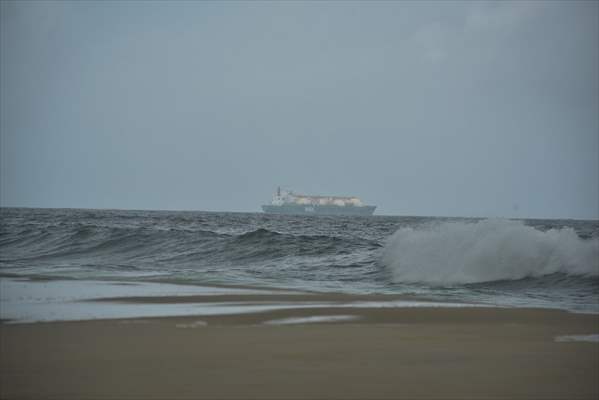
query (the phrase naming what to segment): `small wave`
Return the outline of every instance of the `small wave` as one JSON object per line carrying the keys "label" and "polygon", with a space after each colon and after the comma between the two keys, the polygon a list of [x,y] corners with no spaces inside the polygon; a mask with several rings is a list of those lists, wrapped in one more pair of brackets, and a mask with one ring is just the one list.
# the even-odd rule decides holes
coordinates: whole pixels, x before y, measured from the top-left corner
{"label": "small wave", "polygon": [[260,241],[278,237],[283,236],[283,234],[276,232],[264,228],[260,228],[255,230],[247,232],[237,236],[236,240],[241,242],[256,241]]}
{"label": "small wave", "polygon": [[227,245],[225,249],[228,254],[227,258],[237,261],[241,260],[252,261],[293,256],[319,256],[352,254],[358,249],[377,250],[381,245],[375,241],[357,237],[344,237],[328,235],[312,235],[285,233],[281,233],[262,228],[260,228],[234,237]]}
{"label": "small wave", "polygon": [[381,245],[375,241],[361,238],[359,237],[346,237],[327,235],[312,235],[284,233],[273,231],[264,228],[260,228],[255,230],[236,236],[236,240],[238,243],[243,242],[258,242],[262,243],[270,241],[286,241],[303,242],[307,243],[311,242],[323,244],[325,243],[334,244],[338,244],[349,243],[359,245],[363,245],[375,248],[381,247]]}
{"label": "small wave", "polygon": [[599,239],[581,239],[572,228],[552,229],[542,232],[519,221],[492,219],[472,223],[462,222],[447,222],[434,226],[423,228],[401,228],[389,238],[383,252],[382,259],[383,264],[390,269],[394,281],[413,283],[418,282],[436,285],[464,284],[506,280],[515,280],[531,277],[538,277],[556,273],[595,277],[599,276]]}
{"label": "small wave", "polygon": [[220,239],[230,237],[230,235],[220,234],[209,230],[193,229],[162,229],[155,227],[117,226],[107,226],[88,224],[59,224],[36,230],[27,229],[13,234],[1,241],[2,255],[0,261],[4,262],[56,260],[69,259],[76,257],[87,257],[108,256],[117,258],[121,255],[129,257],[145,257],[169,246],[199,246],[205,243],[210,243]]}

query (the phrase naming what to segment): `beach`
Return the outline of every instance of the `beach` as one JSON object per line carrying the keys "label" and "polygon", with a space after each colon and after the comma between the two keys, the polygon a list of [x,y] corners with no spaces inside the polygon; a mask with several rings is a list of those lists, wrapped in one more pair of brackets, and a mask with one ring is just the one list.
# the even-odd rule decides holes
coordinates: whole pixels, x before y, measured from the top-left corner
{"label": "beach", "polygon": [[[4,399],[21,398],[75,399],[232,398],[369,398],[459,398],[596,399],[599,394],[599,343],[584,339],[599,332],[599,315],[579,314],[556,310],[464,307],[327,307],[312,308],[303,302],[301,307],[240,314],[55,322],[0,324],[0,397]],[[113,301],[167,303],[188,302],[190,298],[165,297],[118,299]],[[272,294],[268,301],[293,302],[288,296]]]}

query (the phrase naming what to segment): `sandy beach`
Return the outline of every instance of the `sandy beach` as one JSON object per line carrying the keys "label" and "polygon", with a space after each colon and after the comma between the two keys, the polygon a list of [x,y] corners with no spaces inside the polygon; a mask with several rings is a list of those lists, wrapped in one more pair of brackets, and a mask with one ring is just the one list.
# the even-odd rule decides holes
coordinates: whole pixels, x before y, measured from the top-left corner
{"label": "sandy beach", "polygon": [[[589,335],[599,333],[599,316],[537,309],[464,308],[302,308],[236,315],[126,319],[18,324],[0,323],[0,397],[4,399],[23,398],[47,399],[260,398],[372,398],[565,399],[596,399],[599,395],[599,343],[555,339],[565,335]],[[337,322],[318,321],[315,317],[337,316]],[[151,301],[175,302],[172,296]],[[288,295],[279,300],[291,301]]]}

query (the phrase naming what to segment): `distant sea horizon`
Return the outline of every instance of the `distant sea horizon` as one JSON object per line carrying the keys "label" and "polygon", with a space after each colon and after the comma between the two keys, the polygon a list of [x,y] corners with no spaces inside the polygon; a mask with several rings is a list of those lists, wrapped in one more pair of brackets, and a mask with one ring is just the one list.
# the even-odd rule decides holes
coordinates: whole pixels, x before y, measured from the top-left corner
{"label": "distant sea horizon", "polygon": [[[75,206],[71,207],[67,206],[29,206],[7,205],[0,205],[0,209],[36,209],[59,210],[88,210],[111,211],[139,211],[150,212],[154,211],[159,212],[191,212],[214,213],[243,213],[248,214],[252,213],[263,214],[264,212],[258,208],[254,210],[221,210],[199,209],[155,208],[133,208],[111,207],[83,207]],[[406,213],[380,213],[378,207],[372,217],[398,217],[433,218],[450,219],[454,218],[475,219],[499,219],[522,220],[548,220],[565,221],[569,220],[582,221],[599,221],[599,216],[593,217],[559,217],[553,216],[549,217],[541,216],[534,216],[530,217],[515,215],[502,216],[500,215],[452,215],[432,214]],[[320,217],[318,214],[314,217]]]}

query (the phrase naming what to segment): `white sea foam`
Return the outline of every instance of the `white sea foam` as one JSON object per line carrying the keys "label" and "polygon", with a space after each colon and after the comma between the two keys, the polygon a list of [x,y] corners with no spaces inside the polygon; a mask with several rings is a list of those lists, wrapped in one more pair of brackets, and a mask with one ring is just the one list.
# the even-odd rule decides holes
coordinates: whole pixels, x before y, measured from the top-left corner
{"label": "white sea foam", "polygon": [[176,324],[177,329],[178,328],[193,329],[200,327],[204,327],[208,325],[207,322],[200,320],[198,320],[190,323],[186,323]]}
{"label": "white sea foam", "polygon": [[519,279],[527,277],[536,277],[557,272],[576,275],[599,276],[599,239],[581,239],[572,228],[553,229],[543,232],[518,221],[498,219],[491,219],[472,223],[462,222],[448,222],[424,228],[401,228],[389,238],[384,250],[382,262],[391,269],[393,279],[397,282],[420,282],[441,285]]}
{"label": "white sea foam", "polygon": [[[124,319],[123,323],[147,323],[129,320],[131,318],[173,316],[205,316],[255,313],[291,309],[347,308],[418,307],[472,307],[477,305],[469,304],[395,300],[391,301],[337,302],[317,302],[307,301],[285,302],[258,302],[254,301],[240,302],[131,303],[119,301],[89,301],[105,297],[194,295],[234,294],[269,294],[290,292],[272,292],[267,290],[205,287],[154,283],[120,284],[116,282],[86,281],[38,281],[18,280],[2,278],[0,282],[0,319],[6,319],[13,323],[102,319]],[[207,325],[207,321],[197,320],[191,323],[179,324],[177,328],[197,328]],[[294,323],[313,322],[322,322],[317,320],[298,321]],[[310,318],[324,318],[318,315]],[[332,316],[343,318],[347,316]]]}
{"label": "white sea foam", "polygon": [[330,322],[334,322],[354,320],[358,319],[359,317],[352,315],[324,315],[322,316],[296,317],[271,320],[264,322],[265,324],[270,325],[276,325],[299,324],[313,323]]}
{"label": "white sea foam", "polygon": [[118,297],[152,296],[152,297],[169,296],[216,295],[227,295],[236,294],[243,295],[256,294],[295,293],[289,292],[276,291],[257,289],[250,289],[188,285],[180,285],[165,283],[143,282],[125,282],[82,280],[63,280],[33,281],[25,279],[17,279],[1,278],[0,283],[0,301],[5,305],[13,303],[45,303],[68,302],[103,298]]}
{"label": "white sea foam", "polygon": [[591,334],[587,335],[569,335],[557,336],[555,339],[556,342],[571,342],[575,341],[592,342],[599,342],[599,334]]}

